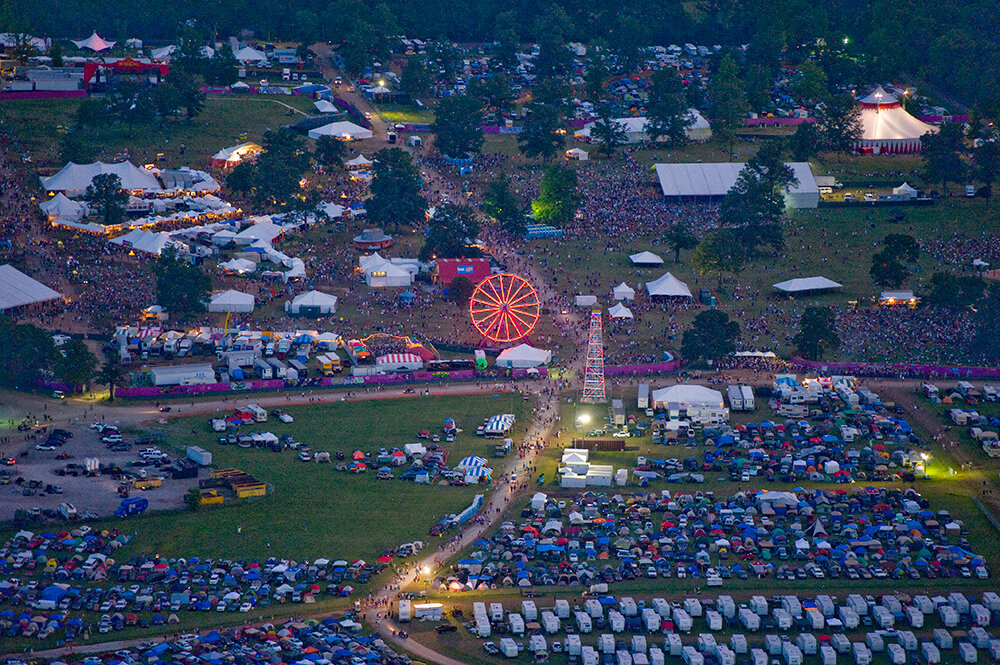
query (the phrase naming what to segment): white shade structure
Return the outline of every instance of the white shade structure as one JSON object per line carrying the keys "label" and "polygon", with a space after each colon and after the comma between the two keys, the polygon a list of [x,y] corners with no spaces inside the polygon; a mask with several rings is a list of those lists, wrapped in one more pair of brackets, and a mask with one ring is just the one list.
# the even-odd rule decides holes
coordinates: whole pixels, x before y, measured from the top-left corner
{"label": "white shade structure", "polygon": [[685,127],[685,133],[688,139],[696,141],[704,141],[711,138],[712,133],[709,121],[704,117],[698,109],[693,108],[689,108],[686,118],[689,124]]}
{"label": "white shade structure", "polygon": [[334,104],[327,100],[321,99],[314,102],[314,105],[319,112],[324,114],[331,113],[336,113],[338,110]]}
{"label": "white shade structure", "polygon": [[520,345],[506,349],[497,356],[496,366],[500,367],[515,368],[530,368],[548,364],[551,360],[553,352],[535,348],[527,344],[520,344]]}
{"label": "white shade structure", "polygon": [[723,394],[719,391],[695,384],[679,384],[652,391],[651,400],[656,407],[664,406],[668,404],[675,404],[685,409],[696,408],[724,408]]}
{"label": "white shade structure", "polygon": [[100,37],[95,31],[91,36],[83,40],[70,40],[75,44],[77,48],[91,50],[95,52],[100,52],[106,50],[113,49],[117,42],[113,41],[109,42]]}
{"label": "white shade structure", "polygon": [[777,283],[773,285],[775,289],[788,293],[793,293],[813,291],[841,288],[842,284],[821,276],[815,276],[806,278],[796,278]]}
{"label": "white shade structure", "polygon": [[277,238],[283,233],[284,229],[271,221],[261,221],[246,228],[235,235],[233,240],[236,244],[243,245],[251,245],[257,243],[270,243]]}
{"label": "white shade structure", "polygon": [[233,290],[227,290],[212,297],[209,302],[208,307],[208,312],[222,313],[226,312],[247,313],[254,311],[255,299],[253,295]]}
{"label": "white shade structure", "polygon": [[262,64],[267,62],[267,57],[265,53],[251,47],[244,47],[234,52],[234,58],[238,61],[245,64]]}
{"label": "white shade structure", "polygon": [[938,133],[938,128],[923,122],[910,114],[901,106],[897,97],[878,86],[874,91],[860,100],[862,132],[861,139],[855,143],[855,150],[869,148],[877,154],[901,154],[921,151],[920,137],[929,133]]}
{"label": "white shade structure", "polygon": [[907,183],[905,181],[903,184],[897,187],[893,188],[893,194],[905,195],[909,198],[916,198],[918,195],[918,191]]}
{"label": "white shade structure", "polygon": [[649,251],[644,251],[628,256],[633,265],[662,265],[664,261],[661,257]]}
{"label": "white shade structure", "polygon": [[609,308],[608,312],[610,319],[634,319],[633,315],[630,309],[621,303],[616,303],[615,305]]}
{"label": "white shade structure", "polygon": [[616,300],[634,300],[636,294],[635,290],[624,282],[612,288],[612,298]]}
{"label": "white shade structure", "polygon": [[[312,313],[324,315],[335,313],[337,306],[338,297],[322,292],[313,290],[299,295],[294,298],[288,306],[288,310],[291,314]],[[307,312],[302,312],[304,308]]]}
{"label": "white shade structure", "polygon": [[343,140],[360,140],[372,138],[374,135],[372,131],[354,123],[349,121],[338,121],[308,131],[308,137],[312,139],[318,139],[323,136],[331,136]]}
{"label": "white shade structure", "polygon": [[675,277],[669,271],[655,281],[645,283],[648,292],[651,297],[692,297],[691,291],[686,284]]}
{"label": "white shade structure", "polygon": [[[725,162],[723,163],[680,163],[656,164],[655,169],[663,195],[668,198],[681,197],[696,198],[725,196],[736,182],[740,172],[745,168],[745,163]],[[792,170],[797,181],[785,193],[785,204],[791,208],[817,208],[819,199],[819,189],[808,162],[789,162],[785,164]]]}
{"label": "white shade structure", "polygon": [[160,255],[167,246],[174,242],[168,233],[158,233],[139,229],[135,229],[126,234],[109,240],[109,243],[120,245],[131,250],[156,255]]}
{"label": "white shade structure", "polygon": [[365,157],[364,155],[359,153],[356,157],[345,162],[345,166],[349,169],[359,169],[366,168],[373,165],[373,162]]}

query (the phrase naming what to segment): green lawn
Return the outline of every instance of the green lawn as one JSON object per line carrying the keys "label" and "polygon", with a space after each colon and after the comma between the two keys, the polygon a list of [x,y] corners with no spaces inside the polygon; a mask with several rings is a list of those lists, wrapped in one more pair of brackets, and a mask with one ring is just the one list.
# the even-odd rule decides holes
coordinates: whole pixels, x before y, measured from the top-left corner
{"label": "green lawn", "polygon": [[374,104],[373,107],[376,111],[386,122],[393,123],[416,124],[432,123],[434,119],[433,112],[426,107],[422,108],[411,106],[392,104]]}

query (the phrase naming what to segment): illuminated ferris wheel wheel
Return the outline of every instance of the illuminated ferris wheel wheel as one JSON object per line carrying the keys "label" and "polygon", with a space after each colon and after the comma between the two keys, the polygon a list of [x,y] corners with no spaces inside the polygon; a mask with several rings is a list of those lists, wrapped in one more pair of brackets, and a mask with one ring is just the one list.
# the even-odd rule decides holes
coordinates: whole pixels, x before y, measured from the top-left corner
{"label": "illuminated ferris wheel wheel", "polygon": [[540,305],[537,292],[523,277],[508,273],[490,276],[477,286],[470,299],[469,310],[474,326],[486,338],[501,345],[525,338],[536,327],[540,313]]}

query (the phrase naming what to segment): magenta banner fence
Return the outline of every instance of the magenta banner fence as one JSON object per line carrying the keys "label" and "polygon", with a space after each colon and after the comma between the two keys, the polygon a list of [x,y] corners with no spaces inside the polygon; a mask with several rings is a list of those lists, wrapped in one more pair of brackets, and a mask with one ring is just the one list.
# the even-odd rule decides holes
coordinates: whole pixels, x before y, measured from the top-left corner
{"label": "magenta banner fence", "polygon": [[75,98],[86,97],[87,93],[83,90],[52,90],[50,91],[36,90],[34,91],[12,91],[0,92],[0,101],[10,100],[31,99],[44,99]]}
{"label": "magenta banner fence", "polygon": [[663,363],[655,363],[615,366],[606,366],[604,370],[605,376],[617,376],[640,375],[667,373],[677,371],[682,365],[681,359]]}
{"label": "magenta banner fence", "polygon": [[936,123],[955,122],[966,123],[969,119],[969,115],[924,115],[917,117],[922,121],[928,123]]}
{"label": "magenta banner fence", "polygon": [[811,123],[815,122],[815,118],[750,118],[746,120],[746,126],[750,127],[765,126],[794,126],[805,123]]}
{"label": "magenta banner fence", "polygon": [[983,379],[992,378],[1000,378],[1000,367],[979,367],[928,365],[857,363],[831,363],[819,361],[810,361],[799,358],[792,358],[791,362],[798,367],[809,370],[832,373],[851,374],[863,376],[927,378]]}

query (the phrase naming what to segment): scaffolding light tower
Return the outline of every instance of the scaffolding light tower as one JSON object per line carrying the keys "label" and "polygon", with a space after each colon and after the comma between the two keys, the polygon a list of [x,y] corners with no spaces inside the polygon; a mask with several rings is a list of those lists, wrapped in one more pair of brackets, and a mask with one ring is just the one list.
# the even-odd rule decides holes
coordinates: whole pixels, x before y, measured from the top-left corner
{"label": "scaffolding light tower", "polygon": [[602,311],[598,308],[594,308],[591,313],[583,392],[582,403],[602,403],[607,401],[605,384],[603,340],[602,329]]}

